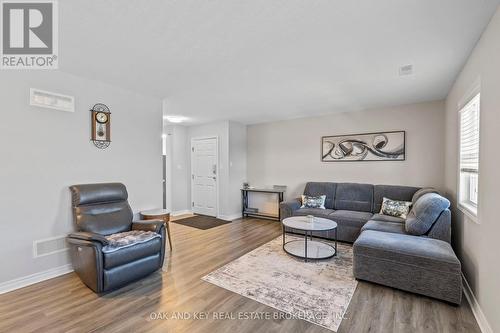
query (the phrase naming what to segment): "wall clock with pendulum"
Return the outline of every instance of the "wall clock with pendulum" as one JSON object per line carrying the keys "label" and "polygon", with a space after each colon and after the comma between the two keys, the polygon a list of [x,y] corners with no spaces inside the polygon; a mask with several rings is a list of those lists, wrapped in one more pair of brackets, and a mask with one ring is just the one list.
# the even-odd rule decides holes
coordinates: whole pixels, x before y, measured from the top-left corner
{"label": "wall clock with pendulum", "polygon": [[106,149],[110,144],[111,140],[110,133],[110,129],[111,113],[108,107],[103,104],[99,103],[95,104],[91,110],[91,139],[96,147],[100,149]]}

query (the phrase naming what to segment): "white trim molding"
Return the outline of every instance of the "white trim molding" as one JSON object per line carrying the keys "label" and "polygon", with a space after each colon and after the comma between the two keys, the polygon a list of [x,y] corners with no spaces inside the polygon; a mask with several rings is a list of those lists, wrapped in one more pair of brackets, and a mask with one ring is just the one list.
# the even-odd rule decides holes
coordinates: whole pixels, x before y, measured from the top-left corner
{"label": "white trim molding", "polygon": [[462,274],[463,285],[464,293],[478,324],[482,333],[493,333],[493,329],[492,329],[477,300],[471,288],[464,275]]}
{"label": "white trim molding", "polygon": [[171,216],[177,216],[181,215],[192,214],[192,211],[190,210],[181,210],[179,211],[175,211],[171,212]]}
{"label": "white trim molding", "polygon": [[73,268],[71,264],[67,264],[65,265],[53,268],[47,270],[23,277],[18,278],[8,281],[0,283],[0,294],[6,293],[11,291],[25,287],[50,279],[72,272],[73,272]]}
{"label": "white trim molding", "polygon": [[223,215],[219,215],[218,218],[227,221],[231,221],[242,218],[242,213],[234,213],[236,214]]}

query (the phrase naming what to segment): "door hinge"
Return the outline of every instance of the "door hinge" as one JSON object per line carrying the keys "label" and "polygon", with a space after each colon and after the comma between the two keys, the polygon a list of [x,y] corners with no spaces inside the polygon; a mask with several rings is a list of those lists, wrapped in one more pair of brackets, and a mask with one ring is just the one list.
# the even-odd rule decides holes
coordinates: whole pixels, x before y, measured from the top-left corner
{"label": "door hinge", "polygon": [[192,174],[192,178],[194,181],[195,177],[194,174]]}
{"label": "door hinge", "polygon": [[192,202],[192,207],[194,207],[194,202]]}
{"label": "door hinge", "polygon": [[192,152],[196,151],[195,150],[193,146],[192,148]]}

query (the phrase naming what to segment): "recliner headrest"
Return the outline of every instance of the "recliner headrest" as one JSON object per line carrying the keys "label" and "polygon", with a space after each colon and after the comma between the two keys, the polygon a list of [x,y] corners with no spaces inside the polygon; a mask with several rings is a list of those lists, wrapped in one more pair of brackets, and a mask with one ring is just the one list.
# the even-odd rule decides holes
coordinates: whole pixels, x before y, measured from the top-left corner
{"label": "recliner headrest", "polygon": [[121,183],[102,183],[98,184],[82,184],[69,186],[72,194],[72,203],[73,207],[82,205],[97,204],[111,202],[126,201],[128,198],[128,194],[125,185]]}

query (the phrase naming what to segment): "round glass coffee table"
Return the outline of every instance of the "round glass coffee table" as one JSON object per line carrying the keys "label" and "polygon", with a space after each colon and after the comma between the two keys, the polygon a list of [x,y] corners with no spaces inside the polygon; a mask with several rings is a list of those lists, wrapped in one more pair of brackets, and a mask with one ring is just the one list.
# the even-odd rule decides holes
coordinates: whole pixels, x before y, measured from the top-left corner
{"label": "round glass coffee table", "polygon": [[[287,253],[295,257],[302,258],[307,262],[308,259],[320,260],[321,259],[327,259],[337,255],[337,223],[329,219],[316,217],[302,216],[297,216],[286,218],[282,221],[283,243],[283,250]],[[325,232],[335,230],[334,245],[313,238],[313,232]],[[303,238],[286,241],[286,233],[285,226],[304,233]]]}

